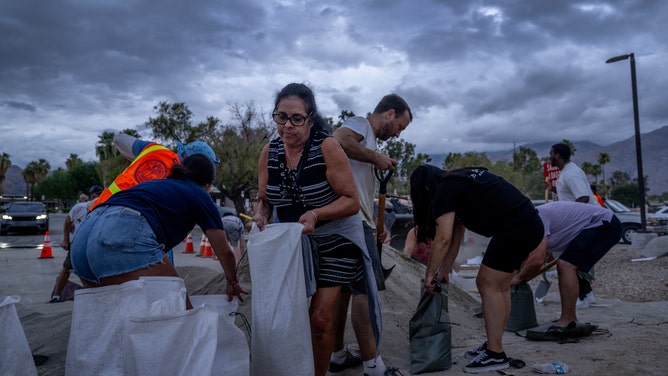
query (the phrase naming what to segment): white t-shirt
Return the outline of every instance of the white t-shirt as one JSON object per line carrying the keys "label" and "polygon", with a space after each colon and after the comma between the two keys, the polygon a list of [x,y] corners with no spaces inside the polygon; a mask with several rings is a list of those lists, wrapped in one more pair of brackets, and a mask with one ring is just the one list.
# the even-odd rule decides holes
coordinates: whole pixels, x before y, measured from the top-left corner
{"label": "white t-shirt", "polygon": [[[374,168],[373,164],[350,159],[353,173],[360,203],[360,210],[367,225],[375,229],[374,216],[374,201],[376,186],[375,188]],[[341,127],[352,129],[351,130],[364,138],[359,143],[366,148],[375,151],[377,148],[377,139],[369,122],[365,117],[355,116],[345,120]]]}
{"label": "white t-shirt", "polygon": [[87,214],[88,210],[87,202],[79,202],[72,207],[68,214],[72,221],[75,226],[79,224]]}
{"label": "white t-shirt", "polygon": [[567,162],[566,164],[560,173],[556,183],[557,196],[559,201],[576,201],[577,198],[585,196],[589,196],[589,204],[600,206],[591,189],[590,184],[586,177],[585,173],[573,162]]}

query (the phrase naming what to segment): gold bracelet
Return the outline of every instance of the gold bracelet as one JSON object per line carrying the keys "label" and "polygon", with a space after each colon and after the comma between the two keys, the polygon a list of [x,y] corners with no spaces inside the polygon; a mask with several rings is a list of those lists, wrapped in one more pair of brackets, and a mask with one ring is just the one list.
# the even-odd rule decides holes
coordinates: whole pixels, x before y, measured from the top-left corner
{"label": "gold bracelet", "polygon": [[319,221],[318,220],[318,217],[316,213],[313,210],[309,210],[309,214],[310,212],[314,217],[315,218],[315,222]]}

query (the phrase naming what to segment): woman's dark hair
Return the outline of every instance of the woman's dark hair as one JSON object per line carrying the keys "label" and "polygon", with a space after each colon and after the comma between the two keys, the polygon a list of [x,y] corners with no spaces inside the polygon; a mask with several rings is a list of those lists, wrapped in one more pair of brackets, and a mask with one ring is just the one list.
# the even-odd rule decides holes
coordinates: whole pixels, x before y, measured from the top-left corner
{"label": "woman's dark hair", "polygon": [[413,209],[414,225],[418,227],[417,236],[418,241],[423,242],[434,238],[436,230],[435,228],[436,224],[432,206],[432,201],[435,188],[442,175],[445,175],[445,171],[434,166],[428,165],[421,165],[412,172],[410,179],[410,193]]}
{"label": "woman's dark hair", "polygon": [[215,167],[212,161],[206,155],[197,153],[185,158],[182,165],[180,164],[176,164],[172,167],[171,172],[168,178],[180,180],[190,180],[201,186],[208,184],[212,184],[215,180]]}
{"label": "woman's dark hair", "polygon": [[312,129],[319,130],[323,130],[325,125],[324,119],[319,115],[313,91],[306,85],[301,83],[290,83],[278,92],[275,98],[274,107],[274,112],[276,109],[280,101],[286,97],[295,96],[303,100],[305,104],[307,114],[311,114],[313,121],[313,125]]}

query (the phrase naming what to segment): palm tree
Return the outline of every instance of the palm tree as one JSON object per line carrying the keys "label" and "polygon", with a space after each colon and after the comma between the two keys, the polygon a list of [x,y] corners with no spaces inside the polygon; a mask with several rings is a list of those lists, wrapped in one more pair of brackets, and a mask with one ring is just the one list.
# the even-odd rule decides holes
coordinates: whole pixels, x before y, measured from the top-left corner
{"label": "palm tree", "polygon": [[4,152],[0,155],[0,196],[3,192],[2,187],[2,182],[4,181],[6,172],[12,165],[12,163],[10,159],[10,155]]}
{"label": "palm tree", "polygon": [[83,163],[82,161],[77,154],[70,154],[69,158],[66,160],[65,164],[68,171],[70,171],[75,167],[82,164]]}
{"label": "palm tree", "polygon": [[604,165],[610,162],[611,160],[610,155],[607,153],[600,153],[598,159],[598,164],[600,165],[601,169],[601,170],[603,185],[601,192],[603,196],[607,197],[607,186],[606,182],[604,169]]}
{"label": "palm tree", "polygon": [[44,159],[40,159],[37,161],[33,161],[28,164],[22,173],[23,178],[26,183],[27,191],[27,196],[31,197],[32,188],[37,184],[45,179],[48,174],[50,170],[50,166],[49,162]]}

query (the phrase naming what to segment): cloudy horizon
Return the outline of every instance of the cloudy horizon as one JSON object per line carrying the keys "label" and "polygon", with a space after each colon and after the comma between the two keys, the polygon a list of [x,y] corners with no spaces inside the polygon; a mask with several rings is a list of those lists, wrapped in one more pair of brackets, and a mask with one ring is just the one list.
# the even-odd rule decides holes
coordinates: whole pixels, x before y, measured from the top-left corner
{"label": "cloudy horizon", "polygon": [[253,102],[259,111],[270,112],[275,93],[288,82],[306,82],[314,89],[322,116],[336,118],[343,109],[362,115],[371,111],[382,96],[393,91],[406,99],[416,116],[401,138],[416,145],[416,152],[438,154],[453,152],[510,150],[515,145],[552,140],[590,141],[603,146],[634,136],[629,60],[604,64],[609,57],[635,53],[641,133],[648,133],[668,124],[668,108],[665,104],[668,80],[663,72],[668,56],[665,38],[668,21],[668,1],[471,1],[465,2],[377,0],[366,1],[250,0],[203,1],[184,3],[177,1],[90,2],[68,0],[56,2],[0,1],[0,53],[0,151],[10,154],[13,164],[22,167],[43,157],[55,168],[62,167],[71,153],[86,161],[96,160],[95,145],[102,132],[136,128],[146,140],[151,135],[143,126],[159,102],[185,102],[194,113],[194,124],[213,116],[229,122],[229,105]]}

